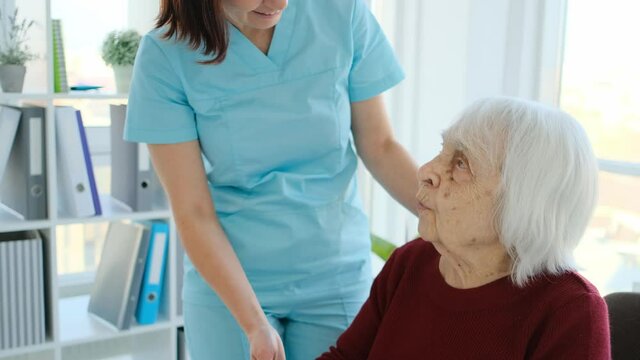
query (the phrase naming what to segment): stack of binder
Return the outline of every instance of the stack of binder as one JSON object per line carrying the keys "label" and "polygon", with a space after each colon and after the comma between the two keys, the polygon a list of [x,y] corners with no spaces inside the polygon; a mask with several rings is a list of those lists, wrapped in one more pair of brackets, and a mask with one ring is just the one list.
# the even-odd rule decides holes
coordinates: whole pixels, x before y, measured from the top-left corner
{"label": "stack of binder", "polygon": [[107,233],[90,298],[88,311],[111,326],[119,330],[129,329],[134,317],[140,325],[154,324],[158,316],[164,281],[164,272],[168,248],[168,240],[169,228],[165,222],[154,221],[146,223],[122,223],[118,222],[110,223]]}
{"label": "stack of binder", "polygon": [[58,189],[60,196],[60,210],[66,215],[76,217],[86,217],[103,214],[93,168],[92,162],[81,113],[73,107],[56,107],[55,112],[57,156],[58,170]]}
{"label": "stack of binder", "polygon": [[112,197],[123,203],[133,211],[148,211],[158,209],[167,209],[168,205],[164,191],[152,165],[146,144],[128,142],[123,139],[123,135],[126,117],[126,105],[110,105],[111,127],[111,157],[112,161],[111,178],[111,193]]}
{"label": "stack of binder", "polygon": [[[43,219],[47,217],[47,181],[45,149],[45,109],[37,106],[21,107],[12,107],[0,106],[0,201],[20,218],[27,220]],[[12,130],[14,139],[11,138]]]}
{"label": "stack of binder", "polygon": [[0,350],[40,344],[45,342],[46,323],[45,316],[45,293],[43,259],[43,248],[42,239],[36,231],[19,231],[21,232],[0,233]]}

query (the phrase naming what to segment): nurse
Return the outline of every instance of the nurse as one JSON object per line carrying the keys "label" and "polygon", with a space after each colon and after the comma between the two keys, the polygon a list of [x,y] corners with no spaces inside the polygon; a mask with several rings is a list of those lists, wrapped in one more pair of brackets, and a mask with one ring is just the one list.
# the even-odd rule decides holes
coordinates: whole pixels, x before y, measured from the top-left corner
{"label": "nurse", "polygon": [[356,184],[357,155],[393,197],[414,213],[417,167],[393,136],[380,94],[400,82],[404,75],[381,29],[362,0],[162,0],[156,29],[144,36],[137,55],[129,100],[125,140],[148,143],[154,166],[169,197],[180,237],[187,254],[183,291],[185,327],[189,351],[194,359],[284,359],[313,359],[327,349],[348,326],[367,297],[371,282],[369,229]]}

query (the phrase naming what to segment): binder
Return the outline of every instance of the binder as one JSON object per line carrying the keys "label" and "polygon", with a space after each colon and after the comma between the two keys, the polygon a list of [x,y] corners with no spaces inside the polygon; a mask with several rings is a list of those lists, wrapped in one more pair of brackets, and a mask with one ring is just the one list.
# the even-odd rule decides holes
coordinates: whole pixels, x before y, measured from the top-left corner
{"label": "binder", "polygon": [[47,217],[47,179],[45,147],[45,108],[32,106],[20,108],[22,117],[16,133],[15,142],[7,164],[7,170],[0,186],[0,197],[5,205],[21,215],[27,220],[43,219]]}
{"label": "binder", "polygon": [[67,215],[75,217],[87,217],[95,215],[96,213],[90,188],[90,184],[80,132],[78,126],[76,111],[73,107],[56,107],[55,112],[57,157],[58,169],[58,189],[60,196],[60,210]]}
{"label": "binder", "polygon": [[34,282],[32,277],[33,273],[32,254],[33,250],[32,245],[33,241],[23,241],[23,250],[21,259],[24,277],[24,283],[22,287],[24,299],[24,307],[22,313],[23,319],[26,325],[24,335],[25,345],[30,345],[34,343],[34,339],[35,329],[33,308],[32,304],[36,302],[34,297],[33,290]]}
{"label": "binder", "polygon": [[18,291],[16,291],[18,287],[16,269],[15,241],[10,241],[8,244],[8,263],[9,269],[8,273],[9,277],[9,317],[8,322],[10,327],[9,332],[9,348],[16,348],[18,344],[17,334],[18,322],[16,309],[16,305],[18,301],[18,296],[17,298]]}
{"label": "binder", "polygon": [[110,105],[111,127],[111,155],[112,161],[111,184],[111,195],[128,206],[134,211],[148,211],[158,207],[166,208],[166,199],[160,183],[153,169],[146,144],[128,142],[123,139],[123,135],[126,116],[126,105]]}
{"label": "binder", "polygon": [[46,340],[46,323],[45,298],[46,294],[45,271],[45,266],[44,236],[41,234],[40,238],[36,239],[31,244],[32,250],[31,254],[32,262],[32,268],[36,270],[31,276],[33,283],[32,287],[33,291],[33,297],[37,300],[30,303],[33,307],[34,321],[34,344],[44,343]]}
{"label": "binder", "polygon": [[177,359],[180,360],[187,360],[188,358],[187,350],[186,345],[184,329],[183,327],[179,327],[177,330],[177,350],[178,354]]}
{"label": "binder", "polygon": [[10,292],[9,275],[9,263],[8,242],[0,242],[0,349],[8,349],[10,345],[9,334],[10,330],[9,309],[10,300],[9,296]]}
{"label": "binder", "polygon": [[101,215],[102,213],[101,205],[94,174],[94,170],[86,134],[80,110],[76,110],[77,125],[79,130],[82,147],[89,183],[93,205],[94,205],[95,215]]}
{"label": "binder", "polygon": [[26,342],[26,329],[29,324],[26,321],[25,306],[25,302],[28,301],[25,297],[25,290],[26,286],[24,272],[24,255],[25,251],[24,246],[27,240],[14,242],[15,249],[16,269],[16,284],[20,286],[15,289],[17,301],[14,307],[17,312],[17,320],[18,326],[16,327],[17,347],[25,346]]}
{"label": "binder", "polygon": [[160,302],[162,295],[163,283],[166,259],[168,250],[169,227],[167,223],[159,221],[155,221],[150,223],[150,234],[149,247],[145,265],[145,269],[136,312],[136,318],[138,323],[144,325],[152,324],[156,322],[158,315]]}
{"label": "binder", "polygon": [[[180,238],[175,241],[176,247],[175,263],[176,269],[176,290],[178,294],[182,294],[184,278],[184,263],[185,251],[182,245]],[[177,296],[175,300],[177,309],[179,314],[182,315],[183,304],[182,300],[182,296]]]}
{"label": "binder", "polygon": [[2,180],[16,134],[20,120],[21,113],[15,109],[5,106],[0,105],[0,180]]}
{"label": "binder", "polygon": [[88,311],[92,314],[119,330],[128,329],[134,316],[139,294],[149,242],[149,231],[143,226],[139,224],[129,224],[116,222],[110,223],[103,246],[101,258],[96,273],[96,278],[91,293]]}
{"label": "binder", "polygon": [[54,83],[54,93],[61,93],[68,92],[69,88],[67,79],[64,48],[62,32],[61,19],[52,19],[52,30],[53,52],[53,61]]}

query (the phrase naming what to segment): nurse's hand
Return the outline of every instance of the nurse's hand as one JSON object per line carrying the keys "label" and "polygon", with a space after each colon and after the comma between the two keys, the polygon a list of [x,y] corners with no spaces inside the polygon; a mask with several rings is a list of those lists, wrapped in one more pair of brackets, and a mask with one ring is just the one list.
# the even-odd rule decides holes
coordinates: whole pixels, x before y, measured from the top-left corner
{"label": "nurse's hand", "polygon": [[282,341],[278,333],[271,325],[266,324],[247,334],[247,336],[250,346],[251,360],[285,360],[285,355]]}

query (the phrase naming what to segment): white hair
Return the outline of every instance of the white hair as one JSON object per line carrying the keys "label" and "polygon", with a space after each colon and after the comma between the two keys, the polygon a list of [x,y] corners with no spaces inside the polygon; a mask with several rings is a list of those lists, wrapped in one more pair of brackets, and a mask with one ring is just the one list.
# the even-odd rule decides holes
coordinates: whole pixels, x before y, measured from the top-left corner
{"label": "white hair", "polygon": [[446,132],[446,136],[452,138],[466,148],[471,156],[486,160],[501,176],[495,208],[495,226],[500,240],[513,259],[512,280],[517,286],[525,286],[529,280],[543,274],[557,274],[575,269],[573,254],[588,224],[597,200],[597,162],[586,133],[577,121],[565,112],[530,101],[504,97],[481,99],[467,108],[460,117]]}

